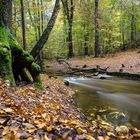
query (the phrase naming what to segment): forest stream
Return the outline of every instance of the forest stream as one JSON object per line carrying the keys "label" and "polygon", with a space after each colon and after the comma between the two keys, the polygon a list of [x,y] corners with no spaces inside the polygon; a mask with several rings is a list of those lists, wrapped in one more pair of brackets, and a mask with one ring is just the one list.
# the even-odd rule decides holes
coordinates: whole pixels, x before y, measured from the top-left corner
{"label": "forest stream", "polygon": [[116,126],[119,125],[131,125],[135,127],[140,128],[140,82],[138,81],[128,80],[114,77],[106,76],[109,78],[105,79],[81,78],[71,77],[65,78],[65,80],[69,81],[71,87],[75,89],[78,92],[74,95],[74,99],[79,109],[87,116],[90,121],[94,120],[94,118],[100,117],[107,122],[109,122]]}

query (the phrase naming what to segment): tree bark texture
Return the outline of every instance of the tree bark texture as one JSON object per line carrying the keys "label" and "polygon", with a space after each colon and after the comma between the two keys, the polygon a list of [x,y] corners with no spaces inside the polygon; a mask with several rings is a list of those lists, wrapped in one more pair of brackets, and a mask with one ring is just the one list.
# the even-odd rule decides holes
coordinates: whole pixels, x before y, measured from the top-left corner
{"label": "tree bark texture", "polygon": [[20,0],[21,10],[22,24],[22,35],[23,47],[25,51],[27,47],[26,44],[26,36],[25,23],[24,9],[24,5],[23,0]]}
{"label": "tree bark texture", "polygon": [[63,5],[65,15],[66,15],[68,23],[68,35],[67,39],[68,43],[68,58],[70,58],[74,56],[73,49],[73,45],[72,40],[73,42],[72,35],[73,23],[74,9],[74,4],[73,0],[68,1],[70,0],[61,0]]}

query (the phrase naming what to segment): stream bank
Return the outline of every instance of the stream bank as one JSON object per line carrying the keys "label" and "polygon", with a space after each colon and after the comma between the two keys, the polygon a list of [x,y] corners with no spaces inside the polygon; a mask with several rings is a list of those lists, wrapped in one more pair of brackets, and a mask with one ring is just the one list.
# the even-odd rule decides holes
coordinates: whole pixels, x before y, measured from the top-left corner
{"label": "stream bank", "polygon": [[75,103],[72,97],[74,93],[72,89],[64,85],[63,81],[55,77],[50,78],[45,75],[41,75],[44,87],[43,91],[37,89],[32,85],[21,86],[16,88],[11,88],[8,81],[4,82],[0,82],[0,97],[1,95],[0,102],[0,138],[10,140],[24,140],[22,139],[31,140],[97,140],[107,140],[111,139],[115,140],[118,139],[118,140],[126,138],[130,140],[139,140],[140,134],[140,130],[132,127],[131,128],[124,126],[119,126],[115,127],[98,117],[91,123],[88,121],[85,115],[81,113],[80,109],[76,107]]}

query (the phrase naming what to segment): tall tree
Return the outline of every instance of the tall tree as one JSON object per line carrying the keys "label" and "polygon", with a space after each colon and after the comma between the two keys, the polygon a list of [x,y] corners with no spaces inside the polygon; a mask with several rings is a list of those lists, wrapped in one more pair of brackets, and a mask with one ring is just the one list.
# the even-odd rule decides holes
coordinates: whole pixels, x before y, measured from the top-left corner
{"label": "tall tree", "polygon": [[24,5],[23,0],[20,0],[21,9],[21,13],[22,21],[21,19],[22,23],[22,35],[23,47],[25,51],[27,47],[26,44],[26,36],[25,23],[24,9]]}
{"label": "tall tree", "polygon": [[70,58],[74,56],[73,47],[73,45],[72,40],[73,42],[72,35],[73,23],[74,9],[74,1],[72,0],[61,0],[63,5],[65,15],[66,15],[69,27],[68,30],[68,39],[67,37],[68,45],[68,49],[69,49],[68,53],[68,57],[70,57]]}
{"label": "tall tree", "polygon": [[34,58],[38,55],[40,51],[43,47],[47,41],[52,30],[54,25],[57,18],[60,7],[60,0],[56,0],[52,15],[45,30],[44,31],[36,44],[31,51],[31,53],[30,53]]}
{"label": "tall tree", "polygon": [[94,22],[95,26],[94,24],[95,28],[95,42],[94,49],[95,57],[98,57],[99,55],[99,29],[98,16],[98,10],[99,4],[99,0],[95,0],[95,6],[94,17],[95,15],[94,20]]}

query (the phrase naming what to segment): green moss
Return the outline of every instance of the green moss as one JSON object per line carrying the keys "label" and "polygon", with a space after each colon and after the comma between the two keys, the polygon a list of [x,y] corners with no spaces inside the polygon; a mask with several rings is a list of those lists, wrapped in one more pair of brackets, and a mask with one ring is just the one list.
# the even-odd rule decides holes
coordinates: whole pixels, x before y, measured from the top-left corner
{"label": "green moss", "polygon": [[14,37],[9,31],[8,33],[8,38],[10,47],[13,55],[21,55],[23,51],[23,50],[20,45]]}
{"label": "green moss", "polygon": [[33,62],[31,66],[32,74],[34,81],[35,86],[40,89],[44,89],[43,88],[42,84],[40,80],[39,74],[41,71],[41,69],[39,65]]}
{"label": "green moss", "polygon": [[31,66],[31,68],[34,72],[39,73],[41,72],[41,69],[39,65],[33,62]]}
{"label": "green moss", "polygon": [[22,56],[21,56],[24,60],[23,59],[24,63],[30,63],[31,64],[34,60],[34,59],[28,52],[24,51],[22,52]]}
{"label": "green moss", "polygon": [[[3,27],[0,27],[0,73],[1,77],[5,80],[10,80],[11,84],[11,85],[15,85],[15,81],[13,73],[13,69],[14,69],[15,78],[16,77],[20,76],[21,79],[26,81],[30,81],[30,79],[28,79],[28,76],[24,70],[24,68],[27,68],[29,70],[34,81],[35,86],[40,89],[44,88],[43,87],[42,84],[40,80],[39,74],[41,71],[41,70],[40,66],[35,63],[34,62],[34,58],[27,52],[22,49],[20,45],[14,37],[7,28]],[[17,66],[13,68],[12,66]],[[19,69],[20,67],[20,71]]]}
{"label": "green moss", "polygon": [[34,82],[35,87],[42,90],[43,88],[43,86],[41,82],[39,81],[40,82],[36,82],[38,81]]}
{"label": "green moss", "polygon": [[8,40],[7,29],[2,27],[0,27],[0,73],[1,77],[5,80],[10,80],[11,85],[15,85],[15,82],[13,74],[12,65],[12,58],[10,46]]}

